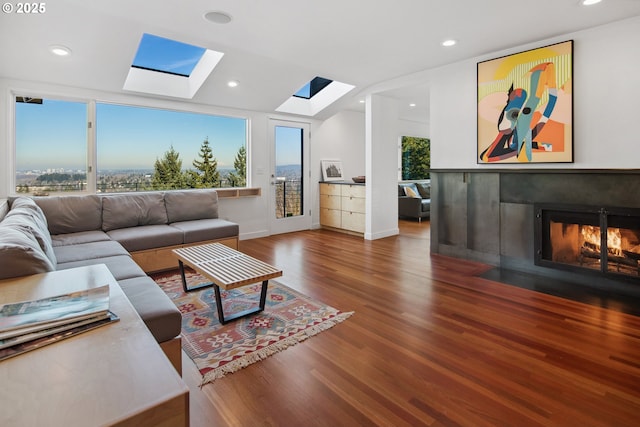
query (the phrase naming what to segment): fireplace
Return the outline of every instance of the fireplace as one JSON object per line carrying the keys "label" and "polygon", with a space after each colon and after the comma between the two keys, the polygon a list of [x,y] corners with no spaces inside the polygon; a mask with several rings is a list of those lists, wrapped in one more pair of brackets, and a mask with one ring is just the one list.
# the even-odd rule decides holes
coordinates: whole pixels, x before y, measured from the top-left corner
{"label": "fireplace", "polygon": [[627,278],[640,282],[640,209],[535,204],[535,264],[541,266],[621,278]]}

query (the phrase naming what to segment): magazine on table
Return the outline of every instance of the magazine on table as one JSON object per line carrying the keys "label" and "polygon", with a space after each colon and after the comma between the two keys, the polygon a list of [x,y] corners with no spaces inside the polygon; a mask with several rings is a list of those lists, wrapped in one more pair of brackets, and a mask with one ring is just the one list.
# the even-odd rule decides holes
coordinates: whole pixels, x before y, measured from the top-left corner
{"label": "magazine on table", "polygon": [[0,340],[6,340],[10,338],[62,326],[67,324],[89,319],[99,320],[97,316],[107,316],[109,308],[109,284],[98,287],[35,300],[10,303],[0,305]]}
{"label": "magazine on table", "polygon": [[22,336],[11,338],[9,340],[15,339],[17,341],[0,349],[0,361],[25,353],[74,336],[120,320],[118,316],[111,312],[107,312],[106,316],[102,316],[98,319],[86,319],[78,322],[56,327],[46,331],[41,331],[42,334],[46,334],[29,340],[25,342],[19,342]]}

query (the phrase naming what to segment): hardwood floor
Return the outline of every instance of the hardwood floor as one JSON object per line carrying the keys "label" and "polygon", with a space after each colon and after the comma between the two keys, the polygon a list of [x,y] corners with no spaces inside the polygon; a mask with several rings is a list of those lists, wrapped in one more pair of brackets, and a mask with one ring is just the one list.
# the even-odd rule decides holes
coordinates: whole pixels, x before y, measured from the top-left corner
{"label": "hardwood floor", "polygon": [[625,314],[475,277],[490,266],[429,254],[429,223],[401,221],[401,235],[374,241],[323,230],[316,230],[242,241],[239,250],[278,266],[284,271],[281,282],[341,310],[356,312],[350,319],[306,341],[199,389],[200,377],[190,359],[183,353],[183,375],[190,388],[191,426],[640,426],[640,318]]}

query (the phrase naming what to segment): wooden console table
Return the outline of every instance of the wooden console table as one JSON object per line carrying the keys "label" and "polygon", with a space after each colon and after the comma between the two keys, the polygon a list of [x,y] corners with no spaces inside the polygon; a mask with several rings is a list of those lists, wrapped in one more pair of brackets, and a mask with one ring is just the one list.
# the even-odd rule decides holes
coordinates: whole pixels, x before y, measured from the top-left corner
{"label": "wooden console table", "polygon": [[28,300],[61,294],[76,289],[79,283],[95,286],[110,284],[110,308],[121,320],[0,362],[0,425],[5,426],[189,426],[189,390],[104,264],[10,279],[0,280],[0,304],[9,300]]}
{"label": "wooden console table", "polygon": [[[282,271],[268,264],[219,243],[215,243],[186,247],[172,250],[178,259],[182,278],[184,291],[189,292],[207,287],[213,286],[219,320],[221,324],[262,311],[265,307],[268,280],[274,278],[282,276]],[[255,308],[244,311],[225,317],[223,312],[220,287],[226,290],[261,282],[262,286],[259,306]],[[213,282],[190,287],[187,284],[184,269],[184,263]]]}

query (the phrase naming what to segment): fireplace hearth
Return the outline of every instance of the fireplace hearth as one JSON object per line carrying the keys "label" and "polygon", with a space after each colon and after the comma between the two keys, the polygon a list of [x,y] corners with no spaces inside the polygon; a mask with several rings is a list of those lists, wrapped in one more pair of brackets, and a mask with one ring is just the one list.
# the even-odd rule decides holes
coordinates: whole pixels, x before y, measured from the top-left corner
{"label": "fireplace hearth", "polygon": [[535,264],[545,267],[613,277],[630,279],[640,283],[640,209],[563,205],[535,204]]}

